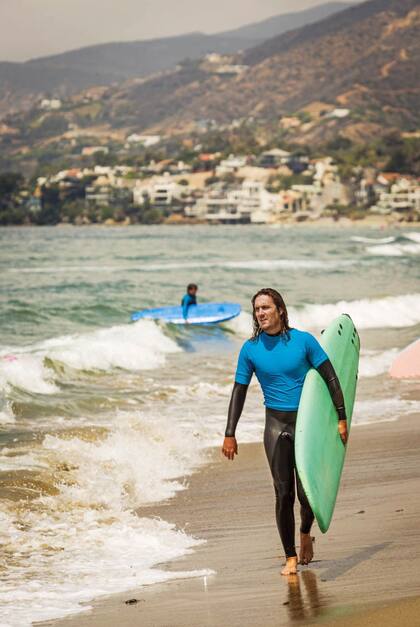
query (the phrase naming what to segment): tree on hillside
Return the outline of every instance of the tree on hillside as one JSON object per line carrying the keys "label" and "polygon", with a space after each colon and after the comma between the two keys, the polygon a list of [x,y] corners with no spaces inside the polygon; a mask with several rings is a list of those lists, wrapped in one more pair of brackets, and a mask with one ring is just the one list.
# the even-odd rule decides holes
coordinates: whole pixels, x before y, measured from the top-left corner
{"label": "tree on hillside", "polygon": [[387,170],[397,172],[416,175],[420,175],[420,138],[407,138],[398,145],[394,146],[391,150],[391,154],[387,166]]}
{"label": "tree on hillside", "polygon": [[60,196],[58,186],[54,185],[47,185],[42,187],[41,205],[41,209],[35,216],[35,222],[40,225],[56,225],[60,220]]}
{"label": "tree on hillside", "polygon": [[13,172],[6,172],[0,175],[0,225],[17,224],[22,224],[25,220],[27,216],[27,211],[23,203],[23,199],[19,195],[23,188],[24,180],[21,174]]}

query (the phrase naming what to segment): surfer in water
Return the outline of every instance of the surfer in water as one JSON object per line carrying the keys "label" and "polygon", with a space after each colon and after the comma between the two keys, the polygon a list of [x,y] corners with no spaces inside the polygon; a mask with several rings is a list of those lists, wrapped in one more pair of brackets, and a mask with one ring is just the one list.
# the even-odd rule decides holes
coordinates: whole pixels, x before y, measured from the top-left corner
{"label": "surfer in water", "polygon": [[311,367],[316,368],[325,381],[338,414],[338,431],[344,445],[347,441],[347,426],[343,395],[340,384],[330,360],[313,335],[290,327],[287,309],[282,296],[273,288],[265,288],[258,291],[252,299],[253,313],[253,336],[244,343],[240,352],[228,413],[227,425],[222,450],[223,454],[231,461],[238,452],[235,430],[243,409],[249,384],[255,372],[263,392],[266,415],[264,445],[273,480],[276,500],[275,510],[277,524],[286,559],[282,575],[291,575],[297,572],[298,559],[295,547],[295,521],[294,516],[295,484],[300,505],[301,524],[300,529],[300,548],[299,563],[308,564],[313,558],[311,530],[314,516],[296,471],[294,452],[294,436],[297,411],[305,377]]}
{"label": "surfer in water", "polygon": [[198,290],[198,286],[193,283],[188,284],[186,293],[183,297],[181,302],[183,317],[187,323],[188,312],[188,308],[192,305],[197,304],[197,300],[196,295]]}

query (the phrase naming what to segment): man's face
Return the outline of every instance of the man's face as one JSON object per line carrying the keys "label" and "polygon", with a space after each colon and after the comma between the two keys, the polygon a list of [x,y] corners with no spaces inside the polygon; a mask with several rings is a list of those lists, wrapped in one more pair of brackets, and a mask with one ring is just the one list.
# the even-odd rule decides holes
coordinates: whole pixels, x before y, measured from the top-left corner
{"label": "man's face", "polygon": [[192,288],[188,290],[188,294],[192,296],[195,296],[197,293],[198,289],[196,288]]}
{"label": "man's face", "polygon": [[277,333],[281,328],[281,319],[280,314],[271,296],[265,295],[259,295],[255,301],[254,305],[254,309],[257,320],[260,327],[263,331]]}

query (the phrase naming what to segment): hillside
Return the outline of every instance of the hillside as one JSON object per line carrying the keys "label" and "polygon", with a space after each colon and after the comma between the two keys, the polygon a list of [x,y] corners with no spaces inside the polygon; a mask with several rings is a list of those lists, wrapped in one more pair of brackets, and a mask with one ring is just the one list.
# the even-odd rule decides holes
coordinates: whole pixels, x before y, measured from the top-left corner
{"label": "hillside", "polygon": [[0,126],[0,170],[24,168],[29,172],[58,159],[79,164],[82,148],[100,144],[108,146],[111,154],[123,150],[126,138],[131,134],[156,133],[167,137],[178,136],[172,144],[192,137],[210,128],[219,137],[213,147],[217,151],[235,136],[239,141],[230,142],[233,151],[242,150],[241,138],[262,144],[301,144],[312,147],[333,143],[344,148],[352,143],[367,144],[395,131],[400,133],[418,131],[420,124],[420,83],[418,77],[420,54],[420,3],[414,0],[370,0],[312,25],[291,31],[242,53],[222,58],[191,60],[153,77],[130,79],[115,85],[87,89],[65,99],[58,111],[45,111],[36,106],[28,111],[6,116]]}
{"label": "hillside", "polygon": [[231,53],[251,47],[273,36],[316,21],[347,7],[350,3],[330,2],[308,10],[278,16],[224,33],[209,35],[198,33],[192,33],[179,36],[146,41],[118,42],[91,46],[51,56],[36,59],[23,63],[0,62],[0,114],[14,109],[28,108],[43,94],[51,93],[56,96],[68,95],[89,87],[99,85],[107,85],[133,78],[144,77],[161,71],[175,68],[178,63],[188,58],[197,59],[210,52]]}
{"label": "hillside", "polygon": [[224,36],[235,37],[256,41],[265,41],[269,39],[280,35],[291,30],[297,29],[306,25],[315,23],[354,5],[354,2],[328,2],[302,11],[275,16],[259,22],[241,27],[238,29],[224,32]]}
{"label": "hillside", "polygon": [[379,127],[413,128],[419,125],[420,84],[418,78],[418,69],[420,58],[420,6],[417,0],[372,0],[346,10],[315,24],[276,37],[236,57],[236,62],[248,65],[248,70],[239,75],[204,74],[199,67],[183,68],[180,72],[139,85],[128,85],[122,90],[114,90],[108,104],[106,118],[109,123],[118,126],[135,124],[142,128],[152,127],[169,130],[188,128],[193,120],[212,119],[221,124],[252,116],[261,120],[278,120],[280,116],[310,106],[314,101],[351,109],[351,115],[343,122],[326,120],[311,131],[311,137],[319,140],[315,133],[335,133],[335,126],[349,127],[349,134],[364,133],[363,125],[358,131],[356,126],[370,121],[369,131],[377,134]]}

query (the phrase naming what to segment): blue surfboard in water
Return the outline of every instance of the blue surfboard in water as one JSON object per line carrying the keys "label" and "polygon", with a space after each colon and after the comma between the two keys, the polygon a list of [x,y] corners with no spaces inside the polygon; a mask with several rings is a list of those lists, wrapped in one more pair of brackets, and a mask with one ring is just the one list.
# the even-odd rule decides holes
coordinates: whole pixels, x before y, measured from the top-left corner
{"label": "blue surfboard in water", "polygon": [[[203,325],[218,323],[232,319],[240,314],[241,308],[240,304],[230,303],[204,303],[196,305],[191,305],[188,309],[187,324]],[[131,320],[136,321],[142,319],[162,320],[162,321],[174,324],[186,324],[186,320],[184,319],[181,306],[175,306],[171,307],[165,307],[138,311],[131,314]]]}

